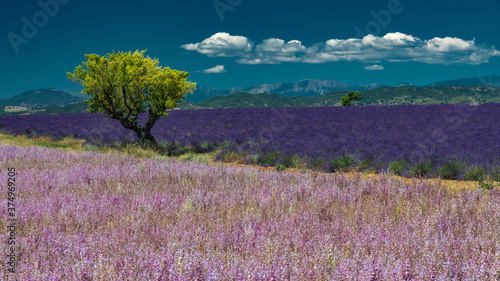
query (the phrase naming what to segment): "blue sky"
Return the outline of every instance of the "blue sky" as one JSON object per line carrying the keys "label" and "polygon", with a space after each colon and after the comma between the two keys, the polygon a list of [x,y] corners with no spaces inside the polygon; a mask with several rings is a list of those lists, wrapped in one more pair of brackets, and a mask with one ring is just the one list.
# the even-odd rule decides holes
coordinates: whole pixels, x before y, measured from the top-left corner
{"label": "blue sky", "polygon": [[500,74],[500,37],[497,30],[500,25],[500,3],[495,0],[455,1],[405,0],[300,1],[224,0],[175,1],[132,1],[56,0],[24,1],[6,0],[0,12],[0,73],[1,77],[0,98],[16,95],[24,91],[41,88],[56,88],[64,91],[79,92],[82,87],[67,80],[66,74],[82,63],[85,54],[94,53],[104,55],[113,51],[131,51],[147,49],[146,55],[158,58],[161,65],[189,72],[191,81],[210,88],[242,87],[268,83],[290,82],[302,79],[336,80],[351,84],[365,84],[374,83],[392,85],[405,82],[421,85],[443,80],[494,74]]}

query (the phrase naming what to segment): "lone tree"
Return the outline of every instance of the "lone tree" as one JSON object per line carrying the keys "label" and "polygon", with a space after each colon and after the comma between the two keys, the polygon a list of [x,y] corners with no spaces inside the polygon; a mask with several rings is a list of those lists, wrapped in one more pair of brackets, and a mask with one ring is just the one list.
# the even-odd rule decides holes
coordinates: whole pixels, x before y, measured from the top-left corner
{"label": "lone tree", "polygon": [[[141,143],[145,145],[156,146],[156,142],[150,131],[157,120],[162,116],[167,116],[166,110],[175,108],[179,101],[185,97],[187,93],[192,93],[196,85],[186,80],[190,75],[186,72],[160,67],[158,60],[143,56],[146,50],[139,52],[138,50],[133,53],[119,52],[100,56],[96,54],[85,55],[86,60],[71,73],[67,73],[69,80],[83,84],[85,89],[81,92],[92,97],[84,101],[89,107],[88,112],[108,114],[111,118],[119,120],[123,127],[130,129],[137,133]],[[138,114],[148,112],[148,121],[143,125],[138,122]]]}
{"label": "lone tree", "polygon": [[360,100],[361,98],[361,96],[359,92],[350,91],[346,96],[342,97],[341,101],[341,105],[344,106],[351,106],[352,101],[355,100]]}

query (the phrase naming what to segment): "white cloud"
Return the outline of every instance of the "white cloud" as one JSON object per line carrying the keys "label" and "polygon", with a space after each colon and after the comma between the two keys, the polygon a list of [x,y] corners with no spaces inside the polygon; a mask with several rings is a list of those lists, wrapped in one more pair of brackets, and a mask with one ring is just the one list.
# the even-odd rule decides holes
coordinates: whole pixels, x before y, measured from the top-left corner
{"label": "white cloud", "polygon": [[219,65],[215,66],[215,67],[204,70],[203,69],[203,73],[222,73],[226,72],[224,65]]}
{"label": "white cloud", "polygon": [[269,39],[263,40],[263,43],[258,45],[256,48],[257,51],[264,52],[274,52],[280,50],[283,46],[285,41],[281,39],[271,38]]}
{"label": "white cloud", "polygon": [[476,46],[474,41],[467,41],[457,38],[452,38],[450,37],[440,38],[437,37],[427,41],[427,45],[426,47],[430,50],[440,52],[459,51],[474,50]]}
{"label": "white cloud", "polygon": [[391,41],[398,45],[404,45],[409,43],[410,42],[416,42],[417,40],[417,38],[413,37],[414,36],[404,34],[399,32],[394,32],[396,33],[390,33],[386,34],[383,38]]}
{"label": "white cloud", "polygon": [[364,69],[367,70],[383,70],[384,68],[383,66],[379,65],[371,65],[367,66],[364,66]]}
{"label": "white cloud", "polygon": [[272,38],[268,39],[262,41],[264,42],[256,46],[256,52],[270,52],[287,53],[291,53],[304,52],[308,49],[303,46],[301,42],[297,40],[292,40],[286,43],[281,39]]}
{"label": "white cloud", "polygon": [[226,57],[237,56],[243,53],[251,51],[253,46],[253,43],[249,41],[247,37],[241,36],[233,36],[227,33],[220,32],[213,35],[209,38],[205,39],[201,42],[197,43],[191,43],[182,45],[181,48],[192,51],[196,51],[202,54],[213,57],[213,56]]}
{"label": "white cloud", "polygon": [[441,38],[437,37],[425,40],[399,32],[395,32],[381,36],[367,35],[363,38],[331,39],[317,43],[309,47],[304,46],[301,41],[297,40],[286,41],[278,38],[270,38],[264,40],[253,48],[254,44],[247,38],[243,36],[233,36],[227,33],[217,33],[199,43],[194,43],[182,45],[184,49],[198,52],[211,57],[217,56],[222,57],[238,57],[237,62],[245,64],[278,64],[284,62],[311,63],[320,63],[340,61],[358,61],[366,63],[379,63],[383,61],[394,62],[418,62],[432,64],[476,64],[487,63],[492,56],[500,56],[500,52],[491,46],[477,45],[475,39],[470,40],[448,37]]}

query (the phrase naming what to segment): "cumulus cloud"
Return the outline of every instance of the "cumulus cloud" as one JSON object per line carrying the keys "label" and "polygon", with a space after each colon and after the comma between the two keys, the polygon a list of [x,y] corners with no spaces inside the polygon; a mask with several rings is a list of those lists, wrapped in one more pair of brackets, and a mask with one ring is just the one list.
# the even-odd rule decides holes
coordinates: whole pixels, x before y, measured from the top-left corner
{"label": "cumulus cloud", "polygon": [[367,65],[369,66],[364,66],[364,69],[367,70],[383,70],[384,68],[383,66],[379,65]]}
{"label": "cumulus cloud", "polygon": [[492,56],[500,56],[500,52],[492,46],[480,45],[476,44],[475,39],[469,40],[453,37],[435,38],[423,40],[417,37],[399,32],[395,32],[381,36],[367,35],[363,38],[331,39],[305,47],[299,39],[287,41],[277,38],[269,38],[256,45],[245,36],[234,36],[227,33],[217,33],[198,43],[185,44],[180,46],[186,50],[195,51],[213,57],[236,57],[238,63],[249,64],[278,64],[284,62],[309,63],[322,63],[340,61],[358,61],[366,63],[378,63],[382,61],[395,62],[418,62],[432,64],[478,64],[487,63]]}
{"label": "cumulus cloud", "polygon": [[297,40],[291,40],[285,44],[285,40],[274,38],[266,39],[260,44],[256,46],[256,52],[259,53],[265,53],[265,52],[285,54],[290,53],[306,52],[307,48],[303,46],[301,42]]}
{"label": "cumulus cloud", "polygon": [[181,47],[187,50],[194,51],[204,54],[211,57],[215,56],[222,57],[228,57],[241,55],[248,52],[252,51],[253,44],[246,37],[242,36],[233,36],[227,33],[220,32],[213,35],[209,38],[205,39],[201,42],[197,43],[191,43],[182,45]]}
{"label": "cumulus cloud", "polygon": [[226,72],[225,67],[224,65],[219,65],[215,66],[215,67],[203,70],[203,73],[222,73]]}

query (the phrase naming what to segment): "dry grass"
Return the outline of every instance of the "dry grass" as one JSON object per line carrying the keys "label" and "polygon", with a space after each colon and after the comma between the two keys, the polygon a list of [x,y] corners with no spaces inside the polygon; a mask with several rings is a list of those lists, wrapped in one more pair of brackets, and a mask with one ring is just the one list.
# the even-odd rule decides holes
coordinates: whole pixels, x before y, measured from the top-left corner
{"label": "dry grass", "polygon": [[[463,189],[469,189],[478,188],[478,181],[459,181],[455,180],[435,179],[423,179],[407,178],[395,175],[386,174],[382,177],[390,178],[394,181],[402,183],[409,184],[416,180],[421,180],[430,184],[439,182],[441,186],[449,188],[456,191]],[[359,177],[365,179],[372,179],[376,181],[378,180],[380,176],[379,174],[359,172],[348,172],[342,174],[348,177],[353,178]],[[241,164],[241,162],[229,163],[214,162],[212,159],[208,162],[213,165],[220,165],[243,168],[244,167],[252,166],[253,165]],[[275,171],[275,167],[269,167],[255,166],[255,168],[265,171]],[[301,169],[291,168],[286,168],[285,171],[302,172],[306,172]],[[307,170],[308,173],[327,174],[331,174],[319,171]]]}
{"label": "dry grass", "polygon": [[77,153],[83,151],[83,145],[85,141],[80,139],[66,138],[59,141],[55,141],[47,137],[41,137],[31,138],[24,136],[14,136],[2,133],[0,133],[0,142],[10,145],[15,145],[24,147],[33,146],[39,146],[59,149],[64,151]]}

